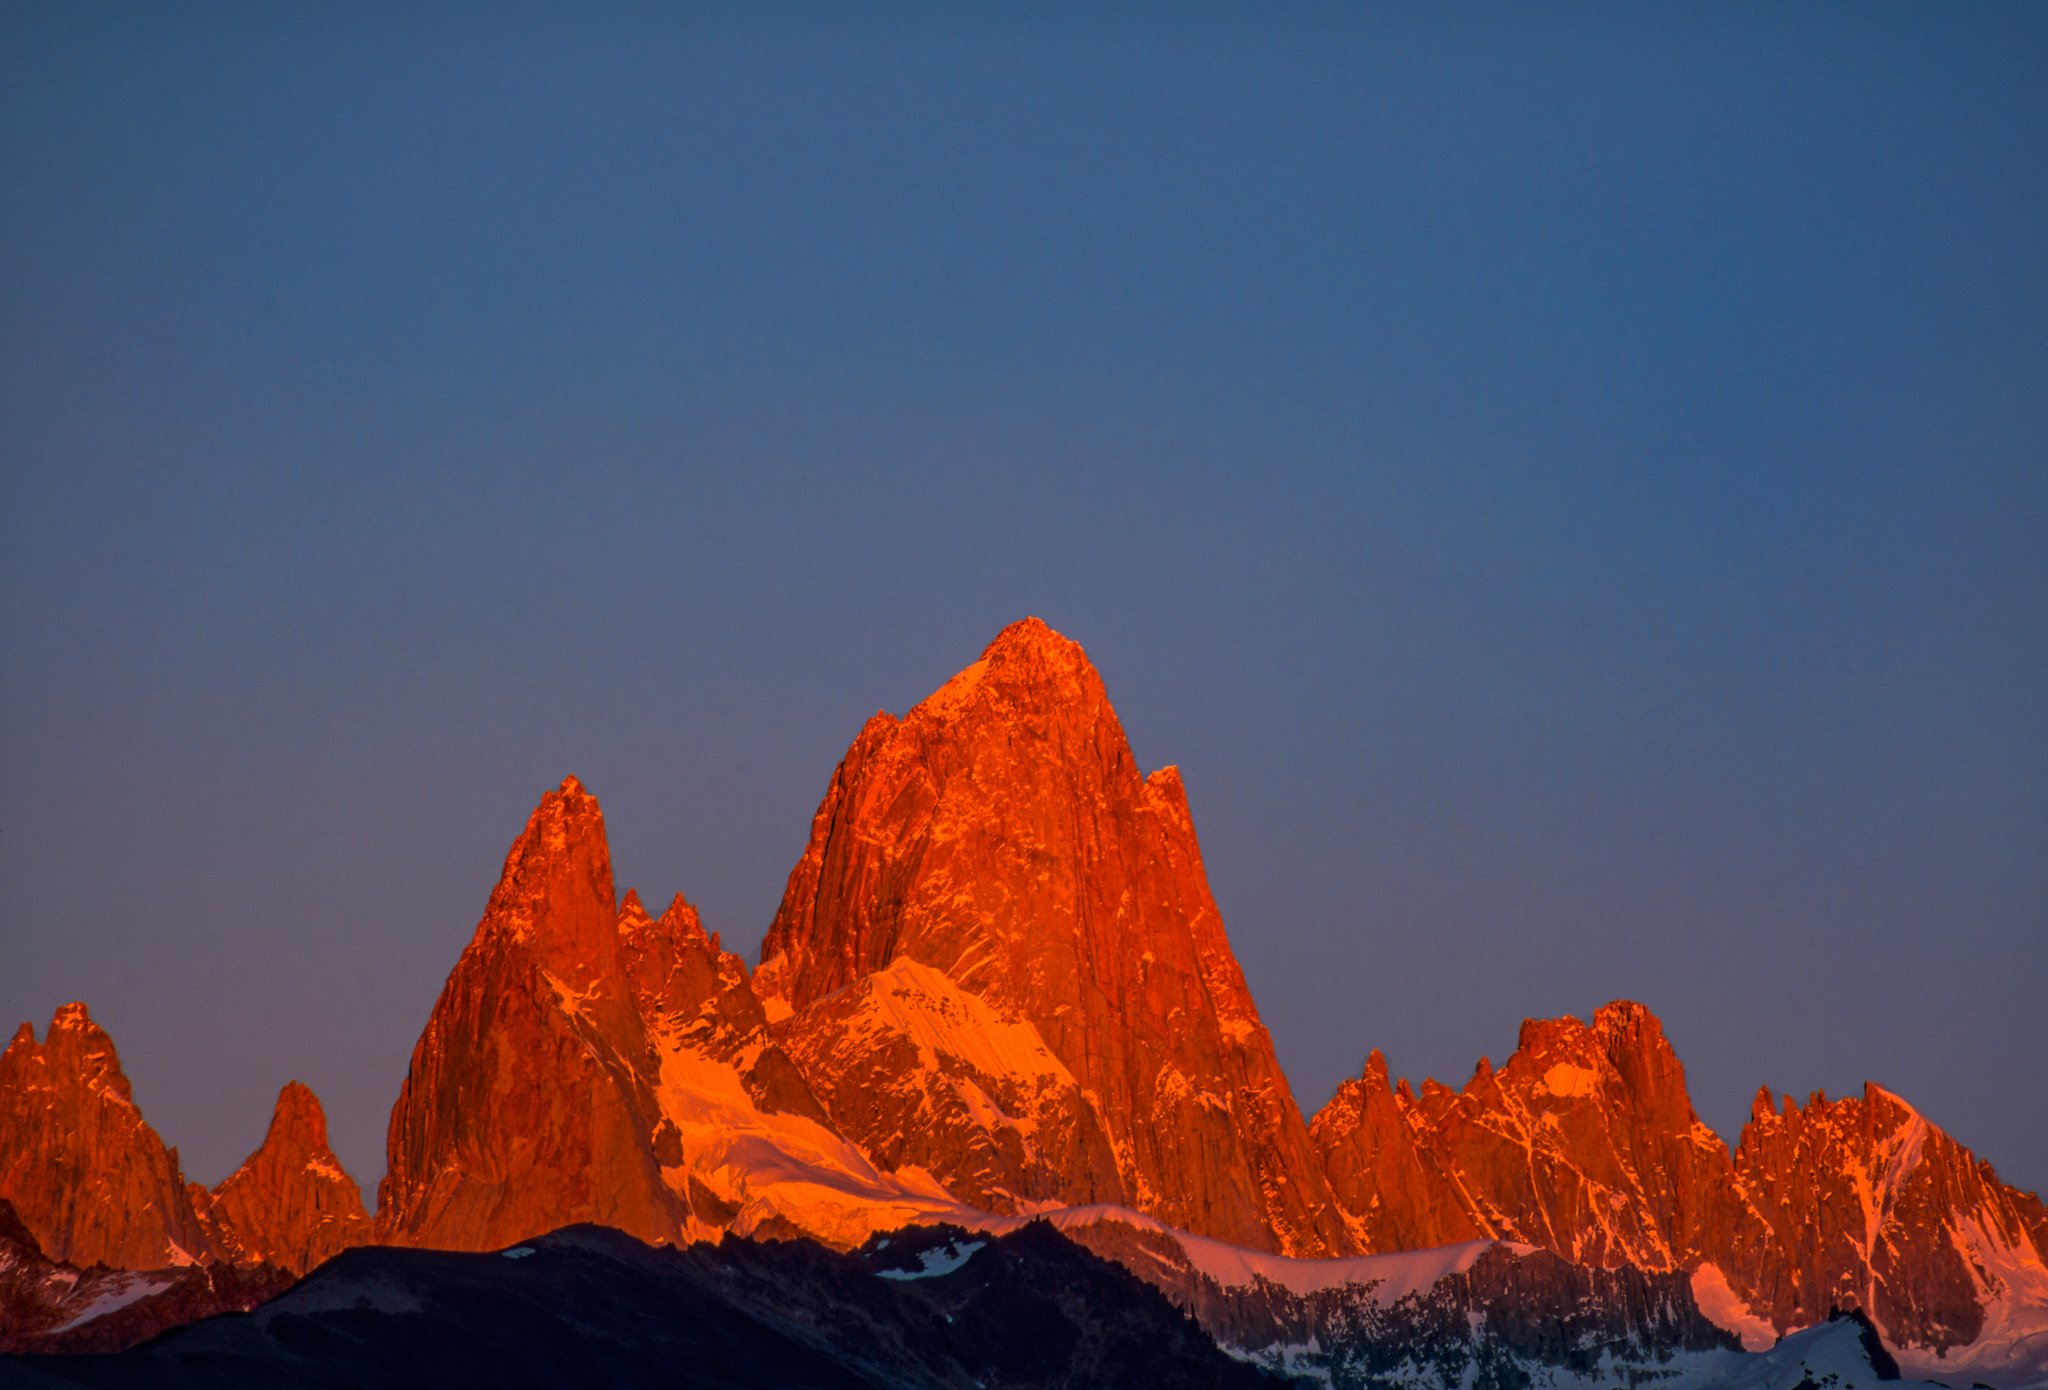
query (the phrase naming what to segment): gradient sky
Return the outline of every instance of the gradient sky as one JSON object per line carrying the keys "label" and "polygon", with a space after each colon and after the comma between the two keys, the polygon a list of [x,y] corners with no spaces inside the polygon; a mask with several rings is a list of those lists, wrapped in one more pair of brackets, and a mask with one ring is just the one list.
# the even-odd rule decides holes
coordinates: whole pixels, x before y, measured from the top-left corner
{"label": "gradient sky", "polygon": [[1143,766],[1181,765],[1224,918],[1305,1110],[1381,1046],[1397,1073],[1463,1082],[1479,1055],[1506,1056],[1522,1019],[1639,997],[1665,1018],[1705,1119],[1732,1139],[1754,1090],[1895,1088],[2023,1186],[2048,1186],[2048,154],[2048,7],[1363,7],[576,7],[575,19],[509,7],[78,5],[0,7],[0,1020],[35,1020],[80,997],[114,1034],[146,1115],[208,1183],[258,1143],[278,1085],[300,1076],[328,1102],[340,1155],[370,1185],[412,1044],[533,802],[571,770],[604,801],[621,888],[687,893],[751,957],[837,758],[870,712],[910,706],[1027,612],[1083,642],[1101,669]]}

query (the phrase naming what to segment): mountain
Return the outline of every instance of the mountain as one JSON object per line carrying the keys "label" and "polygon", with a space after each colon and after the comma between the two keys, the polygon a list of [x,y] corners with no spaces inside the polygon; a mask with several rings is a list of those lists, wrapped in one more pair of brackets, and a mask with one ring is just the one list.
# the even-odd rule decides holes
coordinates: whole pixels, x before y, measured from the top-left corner
{"label": "mountain", "polygon": [[328,1143],[324,1110],[311,1089],[295,1081],[281,1089],[264,1142],[234,1173],[209,1193],[195,1188],[194,1204],[215,1248],[242,1262],[261,1261],[301,1275],[341,1250],[367,1240],[369,1224],[357,1184],[346,1174]]}
{"label": "mountain", "polygon": [[1413,1252],[1314,1261],[1248,1253],[1129,1218],[1087,1219],[1076,1213],[1056,1215],[1064,1234],[1149,1281],[1194,1315],[1219,1343],[1270,1369],[1336,1387],[1450,1387],[1585,1383],[1626,1384],[1662,1381],[1715,1366],[1716,1354],[1738,1350],[1736,1338],[1701,1315],[1684,1274],[1578,1266],[1546,1251],[1484,1240]]}
{"label": "mountain", "polygon": [[679,896],[658,920],[649,917],[636,894],[616,902],[601,808],[573,776],[544,796],[513,845],[474,936],[451,972],[419,1041],[390,1124],[376,1230],[383,1242],[461,1250],[494,1249],[563,1224],[598,1222],[657,1243],[764,1228],[808,1231],[851,1244],[873,1229],[953,1209],[936,1184],[887,1177],[825,1123],[823,1109],[770,1031],[742,961],[704,933],[693,909]]}
{"label": "mountain", "polygon": [[205,1387],[513,1387],[687,1385],[706,1390],[798,1385],[816,1390],[1027,1390],[1082,1386],[1248,1390],[1274,1381],[1223,1352],[1158,1292],[1040,1224],[996,1238],[944,1227],[904,1231],[853,1254],[805,1241],[726,1240],[657,1250],[613,1230],[586,1226],[558,1231],[496,1253],[471,1254],[372,1248],[350,1251],[253,1313],[212,1319],[120,1356],[0,1360],[0,1386]]}
{"label": "mountain", "polygon": [[1377,1249],[1440,1244],[1481,1235],[1538,1245],[1579,1263],[1665,1271],[1690,1267],[1726,1245],[1737,1205],[1728,1148],[1694,1115],[1680,1064],[1655,1017],[1640,1004],[1618,1000],[1598,1010],[1590,1026],[1574,1018],[1525,1021],[1515,1053],[1497,1071],[1483,1058],[1462,1092],[1428,1081],[1419,1098],[1406,1088],[1389,1090],[1383,1060],[1341,1090],[1314,1122],[1314,1136],[1345,1206]]}
{"label": "mountain", "polygon": [[[15,1225],[0,1231],[0,1301],[15,1345],[106,1347],[253,1297],[364,1242],[489,1252],[573,1223],[601,1223],[653,1244],[802,1236],[845,1251],[909,1224],[1010,1235],[1042,1215],[1167,1293],[1247,1357],[1343,1382],[1389,1374],[1404,1346],[1436,1348],[1411,1381],[1569,1379],[1598,1347],[1603,1376],[1696,1354],[1701,1316],[1756,1351],[1839,1310],[1861,1310],[1911,1373],[2048,1388],[2048,1210],[1888,1091],[1797,1105],[1762,1092],[1734,1153],[1694,1114],[1680,1061],[1648,1008],[1618,1000],[1581,1019],[1529,1020],[1502,1066],[1483,1059],[1462,1088],[1394,1080],[1379,1053],[1304,1125],[1223,933],[1177,772],[1140,773],[1097,673],[1078,645],[1027,619],[904,717],[874,716],[835,771],[753,972],[678,893],[656,917],[633,891],[617,897],[601,808],[573,776],[539,799],[421,1033],[391,1119],[376,1219],[328,1147],[320,1102],[297,1082],[284,1087],[262,1145],[218,1188],[198,1187],[138,1111],[111,1041],[78,1003],[59,1008],[42,1043],[25,1024],[0,1056],[0,1198]],[[1412,1308],[1385,1295],[1435,1269]]]}
{"label": "mountain", "polygon": [[1207,884],[1182,782],[1175,768],[1141,774],[1097,672],[1079,646],[1031,618],[1004,630],[978,659],[899,720],[881,712],[863,728],[835,772],[766,940],[755,986],[836,1123],[860,1146],[993,1204],[1117,1202],[1241,1245],[1305,1253],[1344,1253],[1352,1244],[1227,940]]}
{"label": "mountain", "polygon": [[45,1253],[56,1260],[137,1270],[196,1263],[213,1251],[185,1185],[176,1155],[142,1117],[109,1036],[91,1019],[83,1002],[59,1007],[41,1045],[24,1022],[0,1058],[0,1192]]}
{"label": "mountain", "polygon": [[2014,1384],[2048,1376],[2048,1282],[2038,1198],[2003,1186],[1992,1169],[1897,1097],[1871,1084],[1861,1098],[1774,1107],[1764,1091],[1734,1153],[1694,1115],[1680,1065],[1655,1017],[1640,1005],[1620,1000],[1598,1010],[1590,1026],[1573,1018],[1525,1021],[1516,1052],[1497,1071],[1484,1058],[1462,1091],[1425,1081],[1419,1096],[1404,1082],[1392,1087],[1377,1053],[1313,1120],[1311,1135],[1360,1242],[1375,1250],[1414,1248],[1482,1236],[1526,1243],[1593,1267],[1687,1272],[1702,1308],[1756,1348],[1776,1334],[1823,1321],[1835,1309],[1863,1309],[1909,1368],[1926,1375],[1968,1374]]}
{"label": "mountain", "polygon": [[1334,1195],[1349,1220],[1358,1247],[1366,1251],[1391,1252],[1453,1245],[1492,1235],[1493,1226],[1479,1216],[1474,1199],[1424,1146],[1417,1132],[1415,1099],[1406,1081],[1391,1083],[1383,1054],[1374,1048],[1360,1078],[1346,1080],[1310,1124],[1311,1137]]}
{"label": "mountain", "polygon": [[2011,1375],[2018,1366],[2048,1381],[2048,1243],[2043,1242],[2038,1198],[2002,1185],[1994,1170],[1896,1095],[1867,1083],[1861,1096],[1831,1100],[1816,1092],[1802,1108],[1787,1098],[1774,1110],[1768,1090],[1759,1091],[1734,1159],[1737,1183],[1745,1199],[1746,1230],[1726,1261],[1727,1278],[1758,1316],[1780,1329],[1818,1321],[1833,1307],[1864,1308],[1907,1365],[1927,1375]]}
{"label": "mountain", "polygon": [[567,1222],[597,1221],[649,1240],[671,1239],[687,1221],[687,1199],[665,1183],[654,1149],[659,1110],[651,1094],[652,1046],[621,966],[611,865],[599,806],[572,776],[544,797],[513,844],[473,939],[450,974],[418,1042],[388,1129],[386,1174],[379,1188],[378,1233],[386,1241],[461,1249],[494,1248]]}

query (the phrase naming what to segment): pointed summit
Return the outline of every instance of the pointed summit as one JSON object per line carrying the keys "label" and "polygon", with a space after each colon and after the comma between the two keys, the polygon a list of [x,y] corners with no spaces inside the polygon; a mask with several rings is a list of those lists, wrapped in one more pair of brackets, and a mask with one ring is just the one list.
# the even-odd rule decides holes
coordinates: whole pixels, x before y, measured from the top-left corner
{"label": "pointed summit", "polygon": [[376,1226],[379,1241],[454,1249],[496,1249],[574,1222],[596,1222],[656,1243],[706,1238],[726,1229],[798,1228],[858,1243],[908,1190],[884,1181],[852,1147],[825,1127],[818,1102],[772,1036],[741,960],[718,949],[681,895],[654,921],[636,893],[614,908],[608,854],[597,804],[572,779],[544,797],[507,857],[504,876],[434,1007],[391,1118]]}
{"label": "pointed summit", "polygon": [[1061,634],[1033,615],[1008,626],[993,639],[979,658],[992,669],[1020,682],[1033,679],[1047,683],[1094,680],[1099,686],[1099,677],[1081,645]]}
{"label": "pointed summit", "polygon": [[461,1249],[493,1248],[574,1221],[600,1221],[651,1241],[674,1237],[682,1212],[647,1147],[655,1107],[639,1063],[650,1046],[621,964],[619,922],[602,814],[595,799],[572,777],[544,795],[513,844],[475,935],[448,978],[419,1042],[391,1119],[377,1221],[380,1239]]}
{"label": "pointed summit", "polygon": [[1445,1246],[1494,1234],[1481,1217],[1470,1211],[1453,1181],[1419,1148],[1407,1115],[1416,1103],[1405,1079],[1395,1089],[1382,1052],[1371,1050],[1361,1077],[1345,1081],[1310,1124],[1311,1138],[1337,1201],[1347,1214],[1357,1245],[1372,1253]]}
{"label": "pointed summit", "polygon": [[542,797],[508,854],[478,932],[479,939],[487,933],[531,944],[568,980],[604,974],[613,960],[614,888],[601,807],[573,775]]}
{"label": "pointed summit", "polygon": [[312,1090],[294,1079],[281,1089],[263,1144],[211,1193],[204,1212],[218,1243],[241,1259],[256,1259],[302,1274],[336,1253],[367,1238],[369,1225],[357,1184],[344,1171],[328,1143],[324,1110]]}
{"label": "pointed summit", "polygon": [[184,1185],[174,1150],[168,1149],[137,1108],[111,1039],[91,1018],[82,1002],[59,1007],[41,1046],[25,1023],[0,1058],[0,1198],[9,1201],[52,1259],[144,1269],[191,1262],[208,1254],[208,1241]]}
{"label": "pointed summit", "polygon": [[964,725],[992,735],[997,730],[1031,727],[1043,738],[1056,724],[1092,725],[1105,714],[1112,725],[1114,721],[1100,677],[1081,647],[1035,618],[1027,618],[1003,630],[978,658],[910,710],[901,721],[879,716],[892,731],[899,724],[958,734]]}
{"label": "pointed summit", "polygon": [[[970,1107],[957,1133],[888,1134],[900,1106],[833,1110],[852,1136],[974,1191],[1006,1191],[1023,1200],[1125,1201],[1184,1228],[1262,1248],[1330,1254],[1350,1247],[1212,901],[1178,775],[1143,777],[1095,670],[1080,647],[1033,618],[1004,629],[976,660],[900,720],[871,719],[836,770],[766,942],[755,984],[775,1018],[799,1014],[855,982],[895,971],[862,997],[873,1005],[832,1023],[841,1031],[871,1016],[905,1039],[938,1027],[938,1015],[1028,1030],[1014,1038],[1020,1060],[1042,1045],[1061,1068],[1042,1101],[1059,1120],[1056,1158],[1005,1127],[1000,1106]],[[842,1046],[797,1019],[806,1055],[830,1059]],[[950,1032],[956,1052],[931,1060],[941,1074],[985,1050]],[[1040,1093],[1023,1061],[1017,1074],[989,1080],[999,1091]],[[1113,1181],[1093,1160],[1098,1125],[1115,1157]],[[883,1054],[850,1037],[845,1045],[867,1065]],[[861,1089],[821,1078],[820,1094],[854,1094]],[[901,971],[904,958],[944,981]],[[1068,1088],[1090,1112],[1071,1111]]]}

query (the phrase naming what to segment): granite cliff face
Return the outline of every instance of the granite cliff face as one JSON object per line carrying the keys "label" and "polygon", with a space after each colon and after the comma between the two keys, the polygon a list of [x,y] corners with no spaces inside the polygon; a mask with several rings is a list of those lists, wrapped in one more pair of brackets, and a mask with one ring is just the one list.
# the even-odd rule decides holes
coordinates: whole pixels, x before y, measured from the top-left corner
{"label": "granite cliff face", "polygon": [[2048,1264],[2037,1224],[2038,1199],[2002,1185],[1993,1169],[1891,1092],[1867,1083],[1861,1096],[1834,1100],[1817,1093],[1801,1108],[1788,1098],[1774,1111],[1768,1090],[1760,1091],[1735,1156],[1736,1182],[1745,1199],[1743,1227],[1725,1259],[1728,1278],[1757,1314],[1781,1329],[1820,1321],[1833,1307],[1862,1308],[1909,1361],[1926,1369],[1952,1363],[1957,1373],[1970,1370],[1997,1348],[2032,1340],[2038,1365],[2048,1371]]}
{"label": "granite cliff face", "polygon": [[492,1249],[571,1220],[599,1222],[651,1241],[674,1237],[687,1215],[682,1199],[665,1184],[653,1148],[657,1111],[648,1081],[653,1064],[650,1042],[621,967],[612,876],[600,809],[574,777],[544,797],[511,849],[474,937],[451,973],[420,1039],[390,1124],[377,1224],[382,1240],[452,1249]]}
{"label": "granite cliff face", "polygon": [[828,1125],[816,1097],[773,1037],[742,962],[705,934],[694,910],[679,895],[659,919],[650,918],[635,893],[616,903],[601,809],[573,776],[543,798],[513,847],[475,935],[452,971],[418,1044],[391,1122],[376,1227],[380,1241],[461,1250],[495,1249],[571,1222],[603,1223],[650,1242],[673,1242],[769,1225],[857,1243],[877,1221],[898,1225],[947,1202],[943,1191],[887,1179]]}
{"label": "granite cliff face", "polygon": [[[829,1072],[838,1064],[876,1075],[873,1058],[917,1049],[923,996],[939,1016],[990,1015],[1018,1069],[1040,1068],[1007,1097],[991,1096],[960,1052],[925,1048],[897,1100],[831,1109],[848,1136],[969,1190],[1073,1202],[1122,1202],[1189,1229],[1257,1248],[1328,1254],[1350,1249],[1351,1234],[1338,1213],[1210,896],[1181,779],[1172,767],[1141,775],[1095,669],[1077,645],[1030,618],[1003,631],[980,658],[900,720],[879,713],[864,727],[835,773],[766,941],[755,986],[814,1069],[814,1087],[830,1100],[848,1091]],[[848,1009],[825,1001],[885,971],[903,979],[918,966],[946,983],[867,986],[907,1005]],[[908,1126],[914,1093],[941,1097],[930,1122]]]}
{"label": "granite cliff face", "polygon": [[82,1002],[59,1007],[41,1045],[25,1022],[0,1057],[0,1198],[10,1203],[45,1254],[59,1261],[140,1269],[196,1263],[213,1251],[187,1191],[174,1149],[167,1148],[138,1110],[111,1039],[90,1017]]}
{"label": "granite cliff face", "polygon": [[1362,1077],[1344,1082],[1311,1123],[1310,1134],[1336,1199],[1346,1213],[1359,1249],[1379,1252],[1413,1250],[1460,1243],[1492,1235],[1491,1225],[1481,1219],[1468,1192],[1448,1173],[1417,1132],[1415,1099],[1406,1081],[1391,1084],[1383,1055],[1376,1049],[1370,1053]]}
{"label": "granite cliff face", "polygon": [[343,1169],[328,1143],[324,1110],[312,1090],[294,1080],[281,1090],[264,1142],[235,1172],[210,1192],[194,1191],[194,1204],[218,1251],[240,1262],[261,1261],[301,1275],[341,1250],[366,1241],[370,1229],[358,1186]]}
{"label": "granite cliff face", "polygon": [[1481,1236],[1528,1243],[1587,1266],[1687,1272],[1703,1307],[1757,1346],[1777,1333],[1822,1322],[1835,1309],[1863,1309],[1910,1368],[1926,1374],[2010,1377],[2018,1365],[2048,1369],[2048,1262],[2044,1264],[2038,1198],[2002,1185],[1993,1170],[1897,1097],[1871,1084],[1861,1098],[1774,1107],[1762,1092],[1734,1154],[1693,1115],[1681,1068],[1656,1019],[1640,1005],[1618,1001],[1599,1010],[1590,1026],[1575,1019],[1528,1021],[1515,1054],[1497,1071],[1483,1059],[1466,1088],[1389,1086],[1384,1061],[1374,1054],[1362,1079],[1346,1083],[1312,1123],[1312,1136],[1361,1243],[1378,1250],[1413,1248]]}
{"label": "granite cliff face", "polygon": [[1724,1246],[1736,1206],[1728,1150],[1692,1111],[1681,1066],[1655,1017],[1639,1004],[1618,1001],[1599,1009],[1590,1026],[1571,1018],[1525,1022],[1516,1051],[1497,1072],[1483,1059],[1462,1092],[1428,1081],[1420,1094],[1388,1088],[1383,1061],[1343,1089],[1315,1120],[1315,1137],[1346,1204],[1377,1248],[1400,1248],[1487,1236],[1536,1245],[1583,1264],[1662,1271],[1692,1267],[1706,1252]]}

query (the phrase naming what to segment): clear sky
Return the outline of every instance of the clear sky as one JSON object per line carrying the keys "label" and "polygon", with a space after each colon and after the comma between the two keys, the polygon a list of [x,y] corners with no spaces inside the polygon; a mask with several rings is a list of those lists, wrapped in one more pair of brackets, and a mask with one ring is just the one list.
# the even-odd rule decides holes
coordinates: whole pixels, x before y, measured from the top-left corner
{"label": "clear sky", "polygon": [[1228,928],[1306,1110],[1381,1046],[1397,1073],[1463,1082],[1479,1055],[1506,1056],[1520,1021],[1638,997],[1665,1017],[1706,1120],[1732,1139],[1754,1091],[1890,1085],[2024,1186],[2048,1187],[2048,9],[2026,5],[1568,6],[643,6],[99,5],[13,3],[0,8],[0,1016],[37,1022],[76,996],[114,1033],[147,1116],[209,1183],[258,1143],[278,1085],[298,1075],[327,1100],[342,1158],[369,1184],[412,1044],[532,802],[572,771],[604,801],[622,888],[687,893],[751,955],[838,756],[874,708],[903,711],[1028,612],[1089,648],[1145,766],[1180,763]]}

